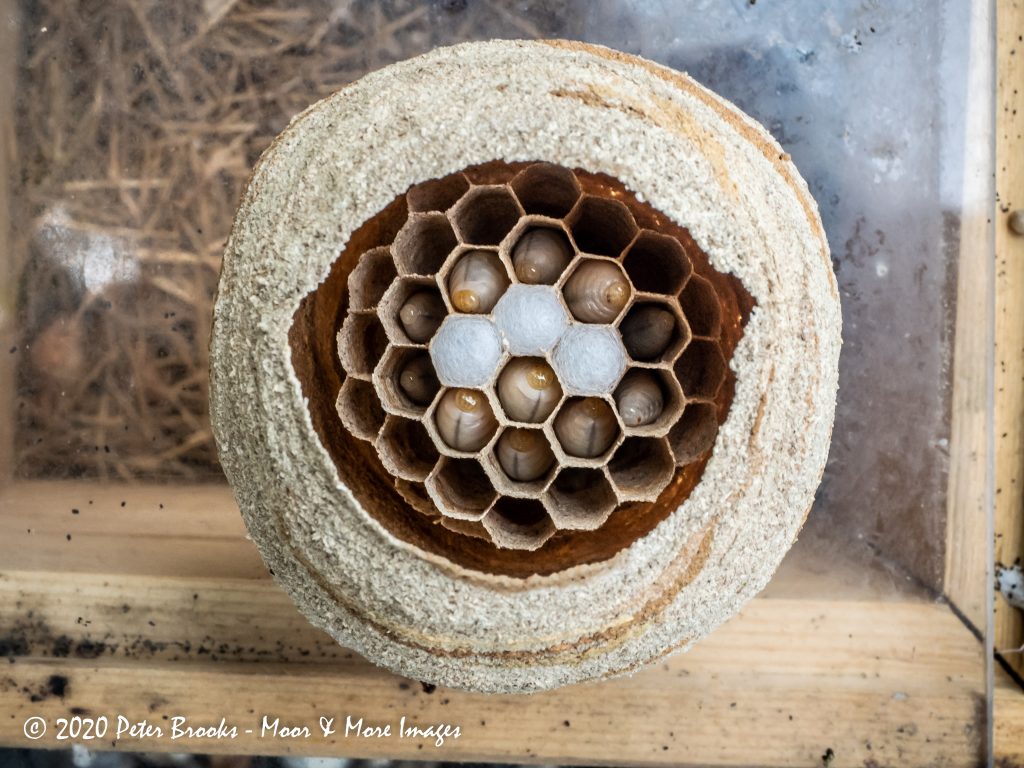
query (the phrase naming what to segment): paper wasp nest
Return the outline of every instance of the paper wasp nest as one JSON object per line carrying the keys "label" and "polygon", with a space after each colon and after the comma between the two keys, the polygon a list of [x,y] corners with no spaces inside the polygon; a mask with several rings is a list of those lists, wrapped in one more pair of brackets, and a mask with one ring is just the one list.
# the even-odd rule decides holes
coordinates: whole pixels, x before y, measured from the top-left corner
{"label": "paper wasp nest", "polygon": [[354,436],[373,443],[384,467],[399,480],[413,505],[456,532],[488,538],[501,547],[536,550],[558,530],[596,530],[624,503],[656,501],[678,469],[701,458],[714,442],[722,403],[715,402],[727,373],[721,342],[723,305],[711,282],[696,272],[690,255],[699,251],[686,232],[658,226],[655,212],[635,201],[631,204],[650,226],[641,228],[620,194],[581,171],[587,193],[573,171],[550,163],[494,166],[484,171],[471,169],[414,186],[405,197],[408,216],[392,243],[361,253],[347,281],[350,307],[338,335],[338,357],[347,375],[336,402],[341,420]]}
{"label": "paper wasp nest", "polygon": [[561,41],[473,43],[444,49],[374,72],[298,116],[264,154],[243,197],[224,259],[211,342],[211,415],[222,462],[253,540],[275,576],[310,621],[375,662],[415,679],[481,691],[531,691],[626,673],[694,642],[730,617],[766,584],[803,524],[825,465],[834,414],[840,334],[838,293],[816,206],[787,155],[758,124],[681,73],[607,49]]}

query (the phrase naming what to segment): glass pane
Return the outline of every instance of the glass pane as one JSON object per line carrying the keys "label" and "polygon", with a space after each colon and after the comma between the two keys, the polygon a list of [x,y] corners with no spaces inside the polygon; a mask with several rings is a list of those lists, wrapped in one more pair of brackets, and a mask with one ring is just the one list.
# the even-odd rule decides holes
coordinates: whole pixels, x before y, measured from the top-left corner
{"label": "glass pane", "polygon": [[[565,37],[609,45],[687,72],[762,122],[792,156],[821,209],[841,293],[844,323],[839,401],[830,459],[814,509],[789,563],[797,578],[776,580],[766,595],[824,594],[842,587],[884,598],[942,592],[958,262],[965,209],[990,211],[990,196],[964,197],[965,177],[979,171],[965,138],[971,114],[992,109],[993,94],[968,89],[970,66],[990,67],[991,39],[972,51],[972,3],[914,0],[886,3],[730,0],[643,3],[638,0],[405,0],[265,3],[246,0],[193,0],[158,3],[115,0],[81,7],[54,1],[22,1],[2,23],[18,24],[12,129],[0,139],[9,143],[11,250],[0,264],[0,283],[7,286],[0,322],[11,341],[1,354],[15,391],[0,407],[13,412],[13,451],[1,473],[21,479],[77,478],[90,483],[146,482],[222,483],[207,414],[208,340],[220,260],[238,200],[258,156],[296,113],[368,72],[444,44],[493,38]],[[990,324],[991,306],[982,306],[975,322]],[[821,588],[809,577],[842,573]]]}

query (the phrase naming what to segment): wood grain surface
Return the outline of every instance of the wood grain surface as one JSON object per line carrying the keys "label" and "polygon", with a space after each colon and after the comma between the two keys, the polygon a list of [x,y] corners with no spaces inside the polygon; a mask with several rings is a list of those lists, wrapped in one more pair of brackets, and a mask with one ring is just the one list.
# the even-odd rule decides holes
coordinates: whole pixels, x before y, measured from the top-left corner
{"label": "wood grain surface", "polygon": [[[998,4],[998,76],[996,110],[996,170],[997,208],[995,216],[996,283],[995,404],[995,562],[1010,565],[1024,555],[1024,364],[1024,237],[1013,233],[1008,226],[1009,215],[1015,209],[1024,209],[1024,106],[1024,43],[1020,39],[1024,31],[1024,1],[1007,0]],[[1024,624],[1021,613],[998,595],[995,600],[994,633],[993,641],[996,651],[1018,673],[1024,672],[1024,659],[1020,650],[1024,642]]]}
{"label": "wood grain surface", "polygon": [[[0,743],[52,747],[68,745],[54,738],[57,718],[108,716],[115,730],[117,715],[169,729],[162,737],[107,736],[87,745],[100,749],[327,755],[603,764],[818,765],[831,753],[836,765],[975,765],[983,751],[985,723],[984,650],[947,605],[927,598],[893,575],[822,553],[821,544],[797,545],[766,592],[695,648],[626,679],[582,685],[527,697],[477,695],[423,686],[380,670],[309,625],[263,569],[226,487],[146,486],[102,488],[88,484],[33,483],[15,485],[0,497],[5,526],[0,548],[0,662]],[[195,724],[235,724],[236,739],[171,739],[169,727],[176,714]],[[400,717],[424,727],[440,723],[459,726],[462,735],[437,747],[431,739],[399,738],[394,732]],[[311,729],[310,738],[288,739],[259,735],[263,716]],[[391,738],[344,737],[346,716],[369,724],[392,724]],[[44,717],[50,731],[36,742],[22,732],[27,717]],[[317,735],[320,716],[334,717],[341,730],[328,739]]]}
{"label": "wood grain surface", "polygon": [[[1024,237],[1011,232],[1008,223],[1012,211],[1024,208],[1024,66],[1020,58],[1024,53],[1024,3],[1020,0],[999,0],[997,13],[998,77],[996,96],[996,180],[997,200],[995,242],[996,264],[995,469],[995,562],[1010,566],[1024,555],[1024,373]],[[995,653],[1018,678],[1014,680],[1000,669],[997,673],[993,699],[993,757],[997,767],[1024,766],[1024,693],[1018,683],[1024,668],[1024,623],[1021,611],[996,594],[992,637]]]}
{"label": "wood grain surface", "polygon": [[1024,695],[1016,682],[1000,669],[996,675],[993,697],[994,701],[994,736],[993,741],[994,763],[999,768],[1013,768],[1024,765]]}
{"label": "wood grain surface", "polygon": [[[272,582],[227,579],[113,578],[89,574],[70,579],[8,571],[0,580],[2,614],[17,617],[13,632],[0,641],[18,645],[0,678],[0,743],[29,745],[21,729],[28,716],[45,717],[51,733],[34,745],[55,747],[55,719],[76,713],[168,725],[168,718],[183,714],[193,723],[218,723],[222,717],[240,730],[235,740],[108,738],[96,746],[123,749],[526,760],[539,762],[749,765],[817,765],[829,750],[848,764],[976,764],[983,743],[984,711],[981,647],[944,605],[759,599],[693,650],[628,679],[578,686],[529,697],[485,696],[425,687],[381,671],[307,625]],[[462,735],[439,748],[421,740],[320,737],[317,728],[321,715],[343,722],[348,715],[376,724],[394,722],[403,715],[422,726],[441,722],[461,727]],[[285,740],[259,736],[263,714],[312,729],[309,739]]]}
{"label": "wood grain surface", "polygon": [[[965,118],[965,151],[957,283],[951,419],[950,465],[943,592],[980,633],[985,633],[991,612],[991,592],[986,574],[991,572],[992,448],[993,329],[992,230],[991,212],[992,116],[985,110],[970,110]],[[967,93],[990,93],[992,88],[991,37],[994,27],[988,3],[972,2]]]}

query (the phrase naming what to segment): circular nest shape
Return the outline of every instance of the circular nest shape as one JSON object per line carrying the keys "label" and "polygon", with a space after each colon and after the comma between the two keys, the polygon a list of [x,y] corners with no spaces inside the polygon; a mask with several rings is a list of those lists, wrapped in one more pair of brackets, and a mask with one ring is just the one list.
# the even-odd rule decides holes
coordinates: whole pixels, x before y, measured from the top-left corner
{"label": "circular nest shape", "polygon": [[310,620],[368,658],[418,680],[482,691],[532,691],[627,672],[698,639],[733,614],[764,585],[797,535],[825,465],[834,414],[840,334],[838,295],[816,206],[788,157],[757,123],[681,74],[604,48],[551,41],[475,43],[439,50],[368,76],[299,115],[260,160],[241,205],[224,260],[211,349],[211,410],[221,459],[254,540],[269,567]]}

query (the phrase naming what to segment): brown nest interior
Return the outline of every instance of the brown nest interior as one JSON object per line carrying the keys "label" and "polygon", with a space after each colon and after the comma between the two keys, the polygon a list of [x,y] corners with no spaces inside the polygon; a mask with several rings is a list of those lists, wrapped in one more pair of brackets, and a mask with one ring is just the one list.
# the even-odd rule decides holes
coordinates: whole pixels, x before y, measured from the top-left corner
{"label": "brown nest interior", "polygon": [[[439,524],[439,515],[422,514],[433,505],[429,498],[407,482],[396,479],[385,468],[372,444],[351,434],[340,421],[335,403],[346,376],[337,353],[336,337],[350,305],[348,278],[362,255],[374,248],[390,245],[407,219],[412,192],[399,196],[354,233],[320,285],[304,298],[295,314],[289,337],[293,366],[300,381],[317,435],[331,456],[339,476],[365,510],[395,536],[423,550],[470,569],[514,577],[556,573],[569,567],[606,560],[652,530],[687,498],[701,478],[711,450],[676,470],[674,477],[654,502],[634,502],[619,506],[599,529],[592,531],[560,530],[535,551],[500,549],[488,540],[466,535]],[[617,199],[627,206],[638,225],[676,238],[683,245],[696,273],[712,284],[720,306],[722,319],[719,345],[728,363],[741,337],[755,301],[736,277],[716,271],[686,229],[646,203],[641,203],[621,182],[611,176],[573,169],[585,195]],[[497,161],[465,169],[461,173],[474,184],[505,184],[531,163],[506,163]],[[729,368],[725,382],[714,399],[719,425],[726,419],[734,395],[735,377]],[[508,499],[512,515],[516,499]]]}

